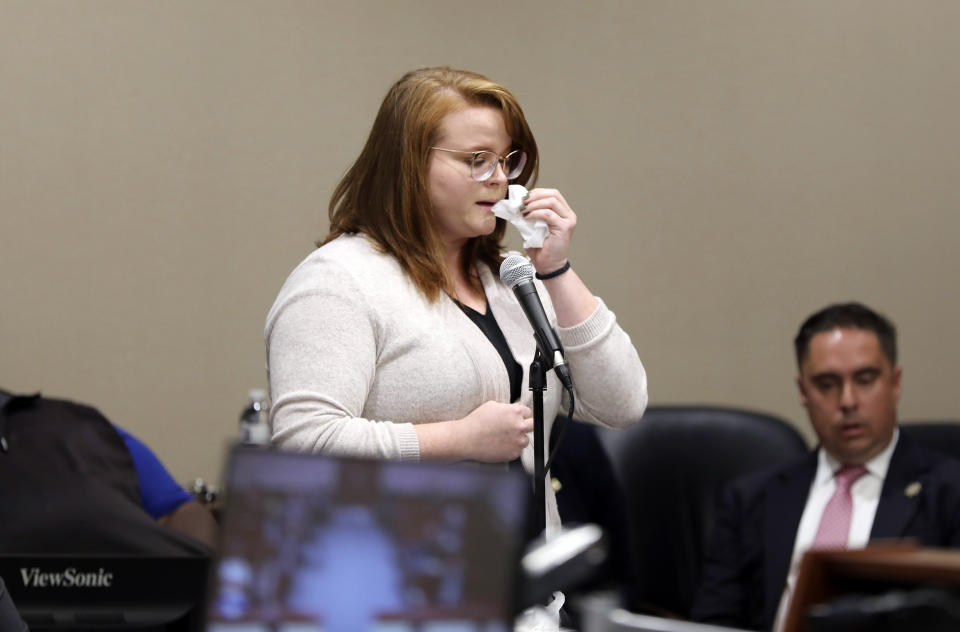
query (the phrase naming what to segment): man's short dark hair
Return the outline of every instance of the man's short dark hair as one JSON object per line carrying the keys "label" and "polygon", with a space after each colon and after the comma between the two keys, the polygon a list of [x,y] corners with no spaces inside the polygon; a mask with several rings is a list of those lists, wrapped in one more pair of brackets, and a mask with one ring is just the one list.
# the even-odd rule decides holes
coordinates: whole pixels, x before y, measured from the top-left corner
{"label": "man's short dark hair", "polygon": [[817,334],[838,329],[856,329],[870,331],[876,335],[882,350],[893,367],[897,362],[896,328],[888,319],[864,305],[856,302],[830,305],[808,317],[801,326],[794,340],[797,363],[799,369],[807,353],[811,339]]}

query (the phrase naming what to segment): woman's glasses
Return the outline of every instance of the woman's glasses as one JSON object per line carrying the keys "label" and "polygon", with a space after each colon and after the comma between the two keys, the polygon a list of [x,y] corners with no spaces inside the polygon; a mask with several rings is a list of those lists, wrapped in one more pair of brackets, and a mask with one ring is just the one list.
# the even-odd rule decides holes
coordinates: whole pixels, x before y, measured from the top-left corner
{"label": "woman's glasses", "polygon": [[485,181],[491,177],[495,171],[498,164],[502,165],[503,170],[508,180],[516,178],[521,174],[526,162],[527,157],[525,152],[520,150],[511,151],[506,157],[501,157],[496,153],[488,150],[470,152],[436,147],[431,147],[431,149],[463,155],[467,157],[465,161],[469,164],[471,171],[471,177],[476,181]]}

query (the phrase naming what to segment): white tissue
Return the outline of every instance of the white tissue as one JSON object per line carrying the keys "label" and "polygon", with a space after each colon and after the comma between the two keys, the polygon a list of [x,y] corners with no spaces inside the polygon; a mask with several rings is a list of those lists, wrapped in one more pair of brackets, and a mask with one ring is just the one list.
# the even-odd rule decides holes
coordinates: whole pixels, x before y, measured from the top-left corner
{"label": "white tissue", "polygon": [[493,206],[492,211],[497,217],[507,220],[517,228],[523,238],[523,248],[540,248],[549,233],[549,228],[545,221],[539,219],[530,221],[521,214],[520,208],[523,204],[523,199],[528,190],[522,185],[508,185],[508,198],[500,201]]}

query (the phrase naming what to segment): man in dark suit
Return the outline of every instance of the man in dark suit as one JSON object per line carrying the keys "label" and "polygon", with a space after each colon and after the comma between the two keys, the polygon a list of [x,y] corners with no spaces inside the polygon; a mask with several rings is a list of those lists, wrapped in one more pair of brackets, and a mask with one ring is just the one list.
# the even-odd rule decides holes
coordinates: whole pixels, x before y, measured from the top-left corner
{"label": "man in dark suit", "polygon": [[863,305],[851,303],[828,306],[805,320],[795,339],[800,397],[821,445],[802,460],[774,470],[750,475],[731,484],[723,493],[711,544],[707,552],[701,585],[692,613],[693,619],[758,630],[782,627],[800,558],[809,548],[860,548],[872,540],[910,537],[929,547],[960,547],[960,462],[910,442],[897,428],[896,406],[900,395],[902,368],[897,365],[896,332],[891,322]]}

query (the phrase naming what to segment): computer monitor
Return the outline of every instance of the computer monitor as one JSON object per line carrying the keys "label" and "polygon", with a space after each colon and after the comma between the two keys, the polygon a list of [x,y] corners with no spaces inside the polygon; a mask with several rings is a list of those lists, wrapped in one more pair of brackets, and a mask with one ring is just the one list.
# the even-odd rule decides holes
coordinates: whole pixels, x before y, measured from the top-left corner
{"label": "computer monitor", "polygon": [[348,459],[238,447],[229,458],[219,557],[213,576],[207,630],[214,632],[284,630],[338,632],[364,630],[456,630],[460,632],[505,632],[511,628],[518,594],[518,561],[526,522],[529,480],[520,473],[490,466]]}
{"label": "computer monitor", "polygon": [[201,556],[165,557],[134,555],[33,555],[2,553],[0,557],[0,574],[21,616],[32,630],[139,630],[145,632],[193,632],[202,629],[209,559]]}

